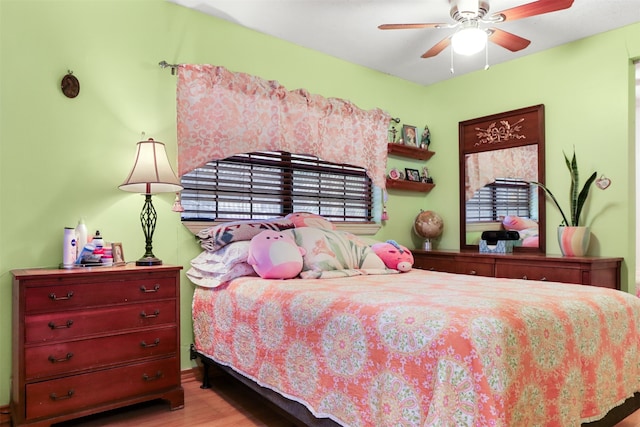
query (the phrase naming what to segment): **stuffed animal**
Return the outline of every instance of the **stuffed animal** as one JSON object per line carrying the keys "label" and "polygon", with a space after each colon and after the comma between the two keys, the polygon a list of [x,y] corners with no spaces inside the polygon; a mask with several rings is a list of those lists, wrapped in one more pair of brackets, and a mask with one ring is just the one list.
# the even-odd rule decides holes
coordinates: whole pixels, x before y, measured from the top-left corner
{"label": "stuffed animal", "polygon": [[406,272],[411,270],[414,262],[414,258],[411,252],[405,247],[392,240],[389,240],[383,243],[376,243],[371,246],[373,250],[383,261],[387,268],[395,269],[402,272]]}
{"label": "stuffed animal", "polygon": [[303,257],[305,250],[297,246],[294,240],[290,237],[285,235],[280,232],[271,230],[265,230],[252,238],[249,245],[247,263],[250,264],[259,276],[266,279],[287,279],[296,277],[302,271],[303,265]]}

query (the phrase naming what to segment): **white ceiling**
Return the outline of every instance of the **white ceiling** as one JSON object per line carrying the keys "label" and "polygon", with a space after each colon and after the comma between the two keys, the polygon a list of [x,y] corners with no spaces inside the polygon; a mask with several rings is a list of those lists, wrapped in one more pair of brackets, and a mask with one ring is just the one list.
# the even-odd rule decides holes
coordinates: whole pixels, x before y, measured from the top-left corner
{"label": "white ceiling", "polygon": [[[485,63],[484,51],[472,57],[454,56],[455,75],[451,73],[451,51],[449,46],[435,58],[421,59],[421,55],[433,45],[455,31],[450,29],[378,30],[378,25],[386,23],[451,23],[449,0],[167,0],[269,35],[360,65],[423,85],[431,84],[483,68]],[[575,0],[570,9],[494,25],[501,29],[531,40],[531,44],[524,50],[514,53],[494,44],[489,44],[489,64],[493,65],[640,21],[640,0]],[[488,0],[491,4],[489,14],[524,4],[528,0]]]}

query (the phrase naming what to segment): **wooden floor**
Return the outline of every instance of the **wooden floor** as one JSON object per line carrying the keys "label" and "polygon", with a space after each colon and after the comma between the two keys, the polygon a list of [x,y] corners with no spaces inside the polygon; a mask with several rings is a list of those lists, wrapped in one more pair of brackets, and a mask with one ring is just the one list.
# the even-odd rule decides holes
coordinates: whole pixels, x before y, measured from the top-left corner
{"label": "wooden floor", "polygon": [[[191,375],[183,376],[183,385],[185,392],[185,408],[171,412],[165,402],[153,402],[133,406],[119,410],[58,424],[54,427],[99,427],[103,426],[138,427],[170,427],[187,426],[191,427],[204,426],[227,427],[294,427],[295,425],[262,400],[251,390],[224,375],[218,375],[212,379],[212,389],[200,390],[200,383]],[[640,427],[640,410],[639,410],[614,427]]]}

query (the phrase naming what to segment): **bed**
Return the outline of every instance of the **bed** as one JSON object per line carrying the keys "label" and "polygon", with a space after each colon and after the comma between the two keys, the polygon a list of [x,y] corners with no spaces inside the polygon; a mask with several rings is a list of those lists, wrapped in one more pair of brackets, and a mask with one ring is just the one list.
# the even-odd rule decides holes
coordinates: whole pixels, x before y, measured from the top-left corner
{"label": "bed", "polygon": [[[579,285],[481,277],[417,270],[401,273],[386,270],[349,268],[318,278],[317,274],[289,280],[275,280],[239,274],[195,289],[192,308],[194,331],[193,355],[202,358],[206,365],[215,364],[292,413],[302,426],[576,426],[587,423],[610,427],[638,406],[640,386],[640,298],[621,291]],[[327,252],[334,258],[337,252],[355,248],[342,242],[342,248],[297,240],[298,244],[312,250],[322,247],[323,264],[305,257],[307,273],[327,264]],[[371,255],[364,251],[355,258],[364,259]],[[223,265],[230,266],[227,253]]]}

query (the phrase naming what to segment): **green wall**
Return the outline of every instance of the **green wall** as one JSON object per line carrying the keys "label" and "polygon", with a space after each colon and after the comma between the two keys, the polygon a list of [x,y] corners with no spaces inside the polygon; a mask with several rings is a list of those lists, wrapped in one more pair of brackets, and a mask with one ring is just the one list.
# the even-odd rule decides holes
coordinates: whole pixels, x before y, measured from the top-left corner
{"label": "green wall", "polygon": [[[91,233],[99,228],[107,241],[122,241],[127,259],[134,260],[145,251],[138,218],[143,198],[117,189],[132,165],[136,142],[145,135],[166,143],[172,161],[176,156],[175,95],[176,77],[158,67],[160,59],[173,63],[209,63],[279,81],[289,89],[301,87],[324,96],[350,99],[364,109],[380,107],[409,124],[431,127],[435,156],[427,164],[438,186],[426,196],[399,192],[391,194],[388,206],[390,218],[376,238],[394,238],[407,245],[416,245],[409,228],[418,209],[436,209],[446,221],[440,248],[458,248],[457,123],[462,120],[540,103],[546,104],[547,154],[547,183],[560,194],[569,185],[561,154],[576,145],[582,171],[596,169],[613,180],[613,186],[605,192],[593,191],[586,218],[594,233],[593,255],[625,257],[624,289],[633,289],[635,210],[632,73],[629,59],[640,55],[640,24],[429,86],[423,87],[269,37],[160,0],[112,1],[0,0],[0,406],[8,403],[11,355],[11,268],[55,266],[61,261],[62,228],[75,225],[83,215]],[[195,240],[171,210],[172,194],[154,196],[159,221],[154,238],[154,252],[167,263],[185,266],[201,251]],[[187,349],[191,341],[190,303],[193,286],[182,273],[182,367],[190,366]],[[65,99],[60,90],[60,79],[71,69],[82,85],[79,97]],[[560,222],[556,211],[548,204],[548,253],[559,253],[552,225]],[[423,163],[390,159],[389,167],[421,167]]]}

